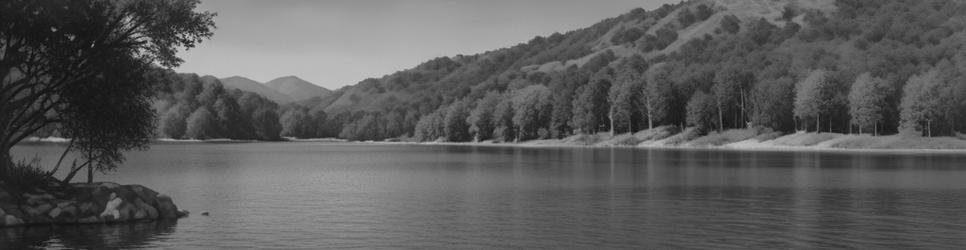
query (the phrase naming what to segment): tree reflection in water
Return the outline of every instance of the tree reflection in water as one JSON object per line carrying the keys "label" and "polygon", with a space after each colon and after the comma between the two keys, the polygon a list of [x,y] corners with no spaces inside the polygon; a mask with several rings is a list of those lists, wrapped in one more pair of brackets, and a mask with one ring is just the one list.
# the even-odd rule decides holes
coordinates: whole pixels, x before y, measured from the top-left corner
{"label": "tree reflection in water", "polygon": [[0,245],[5,249],[27,249],[66,248],[94,249],[139,248],[157,246],[156,243],[162,240],[167,236],[175,232],[177,220],[157,220],[159,221],[110,224],[82,225],[38,226],[6,228],[0,228]]}

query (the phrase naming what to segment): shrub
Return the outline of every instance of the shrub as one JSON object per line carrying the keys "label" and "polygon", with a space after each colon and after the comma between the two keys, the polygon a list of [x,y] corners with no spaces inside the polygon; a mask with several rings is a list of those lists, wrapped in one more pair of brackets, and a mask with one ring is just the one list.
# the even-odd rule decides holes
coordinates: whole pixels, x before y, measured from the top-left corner
{"label": "shrub", "polygon": [[50,172],[45,170],[39,166],[40,157],[35,157],[30,162],[22,161],[11,164],[12,167],[8,170],[9,179],[5,181],[8,187],[17,190],[28,190],[31,188],[41,184],[49,178]]}

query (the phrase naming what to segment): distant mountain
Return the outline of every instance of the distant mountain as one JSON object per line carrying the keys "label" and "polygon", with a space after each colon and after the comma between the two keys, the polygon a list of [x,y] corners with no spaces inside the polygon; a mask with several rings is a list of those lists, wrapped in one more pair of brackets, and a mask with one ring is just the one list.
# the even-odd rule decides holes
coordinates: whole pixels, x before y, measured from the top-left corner
{"label": "distant mountain", "polygon": [[241,76],[231,76],[220,80],[225,87],[229,89],[238,89],[244,91],[253,92],[271,100],[279,104],[285,104],[293,102],[295,100],[290,96],[280,92],[261,83]]}
{"label": "distant mountain", "polygon": [[317,97],[322,98],[329,96],[333,91],[319,86],[294,76],[286,76],[269,81],[264,85],[278,92],[289,96],[294,101],[300,101]]}

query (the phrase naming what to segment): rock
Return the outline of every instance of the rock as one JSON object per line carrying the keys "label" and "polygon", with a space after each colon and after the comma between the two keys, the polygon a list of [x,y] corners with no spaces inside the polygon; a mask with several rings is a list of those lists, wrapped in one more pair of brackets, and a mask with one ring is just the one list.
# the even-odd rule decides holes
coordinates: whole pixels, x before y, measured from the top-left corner
{"label": "rock", "polygon": [[58,208],[62,208],[73,205],[76,203],[73,201],[62,201],[64,202],[59,202],[57,205]]}
{"label": "rock", "polygon": [[134,216],[137,210],[136,206],[129,202],[124,202],[120,207],[118,210],[120,215],[118,219],[118,220],[125,221],[131,220]]}
{"label": "rock", "polygon": [[26,212],[28,216],[33,217],[44,215],[52,209],[54,208],[54,205],[48,204],[42,204],[34,207],[28,206],[27,205],[21,206],[21,209],[25,212]]}
{"label": "rock", "polygon": [[116,189],[121,187],[121,185],[116,183],[110,182],[103,182],[98,186],[110,189]]}
{"label": "rock", "polygon": [[200,213],[202,216],[208,216],[211,214],[207,211],[204,211]]}
{"label": "rock", "polygon": [[142,210],[145,212],[148,219],[157,219],[159,215],[158,214],[158,210],[154,207],[146,203],[140,199],[135,199],[134,203],[138,209],[138,210]]}
{"label": "rock", "polygon": [[148,218],[147,213],[145,210],[141,209],[137,209],[134,213],[134,214],[133,218],[136,220],[141,220],[146,219]]}
{"label": "rock", "polygon": [[99,210],[99,207],[92,202],[88,202],[82,204],[79,209],[79,215],[96,215],[98,210]]}
{"label": "rock", "polygon": [[159,218],[169,219],[173,219],[178,218],[178,212],[177,208],[173,203],[170,197],[163,195],[158,195],[157,198],[159,214]]}
{"label": "rock", "polygon": [[186,217],[191,213],[187,210],[183,209],[176,211],[176,218],[181,218]]}
{"label": "rock", "polygon": [[48,217],[56,219],[57,218],[61,215],[62,211],[62,209],[58,207],[57,207],[53,209],[48,213]]}
{"label": "rock", "polygon": [[25,193],[23,196],[25,197],[27,201],[26,203],[29,205],[36,205],[44,203],[46,203],[51,200],[54,200],[55,198],[53,195],[45,193],[41,194],[33,194]]}
{"label": "rock", "polygon": [[7,226],[15,226],[22,225],[24,222],[20,219],[11,215],[7,215],[5,216],[4,217],[4,225]]}

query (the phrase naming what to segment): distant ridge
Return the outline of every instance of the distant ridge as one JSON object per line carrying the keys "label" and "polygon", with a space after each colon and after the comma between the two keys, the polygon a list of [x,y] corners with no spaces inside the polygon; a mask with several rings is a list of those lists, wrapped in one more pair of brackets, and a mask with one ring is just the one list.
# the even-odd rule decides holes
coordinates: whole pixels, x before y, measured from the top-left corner
{"label": "distant ridge", "polygon": [[252,92],[260,95],[279,104],[285,104],[293,102],[293,98],[288,95],[279,92],[259,82],[240,76],[234,76],[220,79],[220,80],[225,87],[229,89],[238,89],[244,91]]}
{"label": "distant ridge", "polygon": [[309,82],[294,76],[285,76],[269,81],[264,85],[280,93],[287,95],[294,101],[300,101],[316,97],[323,98],[331,95],[332,91]]}

